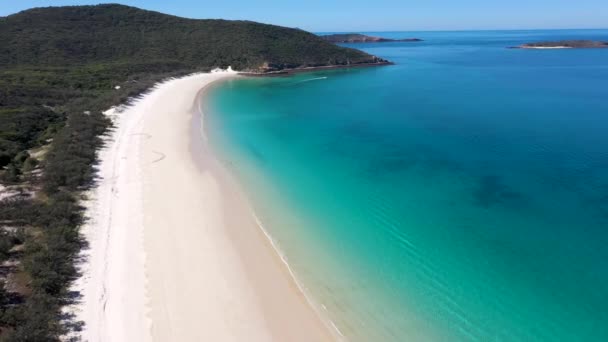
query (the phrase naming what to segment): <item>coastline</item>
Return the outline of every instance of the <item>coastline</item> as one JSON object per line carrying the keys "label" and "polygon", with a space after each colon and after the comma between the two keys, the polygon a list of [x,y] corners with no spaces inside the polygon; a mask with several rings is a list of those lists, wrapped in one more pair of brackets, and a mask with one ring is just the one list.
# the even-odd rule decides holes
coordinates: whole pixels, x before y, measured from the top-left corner
{"label": "coastline", "polygon": [[235,71],[193,75],[161,83],[119,114],[116,110],[108,112],[117,124],[106,147],[100,154],[100,182],[86,206],[91,221],[82,230],[91,247],[82,254],[87,262],[82,265],[83,277],[76,281],[73,288],[83,294],[81,304],[74,310],[76,317],[84,322],[83,339],[89,341],[164,341],[169,340],[192,341],[203,340],[226,341],[324,341],[336,338],[307,300],[259,226],[247,203],[202,139],[200,113],[196,108],[202,91],[213,82],[237,76]]}
{"label": "coastline", "polygon": [[[192,141],[191,146],[193,159],[197,161],[201,168],[207,167],[215,175],[225,192],[233,196],[224,204],[231,207],[237,205],[237,211],[243,214],[236,216],[226,212],[227,231],[240,251],[251,249],[249,253],[241,253],[242,258],[249,254],[259,254],[259,250],[266,250],[265,262],[260,262],[260,258],[243,258],[245,269],[251,281],[259,283],[259,290],[266,293],[266,297],[273,297],[279,291],[289,288],[315,312],[316,320],[320,320],[329,333],[331,340],[345,341],[346,338],[336,324],[330,318],[326,307],[320,303],[300,280],[288,261],[286,256],[257,215],[242,185],[228,166],[219,159],[208,142],[205,120],[205,114],[204,103],[212,87],[219,86],[219,81],[202,88],[197,96],[198,102],[195,109],[196,113],[192,117]],[[273,301],[265,301],[261,303],[272,311]],[[250,228],[246,231],[249,235],[243,235],[242,228],[245,224]],[[266,267],[270,263],[278,265],[274,270]],[[282,287],[276,287],[277,279],[284,283]],[[293,336],[288,340],[299,341],[300,337]],[[267,277],[259,277],[263,273],[268,273]],[[239,77],[249,77],[238,73]],[[276,269],[280,270],[281,274],[275,273]],[[284,324],[295,323],[289,321]]]}
{"label": "coastline", "polygon": [[327,66],[305,67],[296,68],[265,72],[239,72],[238,74],[243,76],[254,77],[273,77],[288,76],[294,74],[319,71],[326,71],[339,69],[360,68],[375,67],[390,66],[396,64],[387,60],[382,62],[370,63],[366,63],[346,65],[333,65]]}

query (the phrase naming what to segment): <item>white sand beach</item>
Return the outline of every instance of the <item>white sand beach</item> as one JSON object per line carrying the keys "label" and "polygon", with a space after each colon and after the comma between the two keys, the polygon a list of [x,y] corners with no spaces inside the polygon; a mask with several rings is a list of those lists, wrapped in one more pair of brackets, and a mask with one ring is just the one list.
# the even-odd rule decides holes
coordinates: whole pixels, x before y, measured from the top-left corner
{"label": "white sand beach", "polygon": [[232,72],[217,72],[208,74],[199,74],[165,82],[121,112],[112,109],[108,114],[114,118],[116,126],[107,146],[101,153],[100,184],[91,194],[87,206],[90,220],[83,232],[91,247],[84,252],[83,277],[74,284],[74,289],[82,293],[82,301],[75,310],[77,318],[84,321],[83,341],[321,341],[334,339],[333,335],[306,300],[268,240],[256,223],[249,206],[234,182],[206,147],[202,139],[197,100],[200,90],[214,81],[237,76]]}

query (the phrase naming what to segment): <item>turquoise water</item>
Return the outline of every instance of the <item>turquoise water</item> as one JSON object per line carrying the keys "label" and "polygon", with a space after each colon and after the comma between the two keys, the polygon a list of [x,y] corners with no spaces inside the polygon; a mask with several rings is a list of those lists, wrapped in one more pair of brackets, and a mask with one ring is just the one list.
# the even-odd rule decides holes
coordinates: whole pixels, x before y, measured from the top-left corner
{"label": "turquoise water", "polygon": [[212,145],[242,183],[260,219],[277,242],[302,283],[348,339],[360,341],[608,341],[608,50],[512,50],[504,47],[540,40],[583,38],[608,40],[608,30],[584,31],[520,31],[381,33],[384,37],[423,37],[425,43],[394,43],[354,46],[396,62],[395,66],[305,74],[284,78],[245,79],[226,82],[211,92],[206,125]]}

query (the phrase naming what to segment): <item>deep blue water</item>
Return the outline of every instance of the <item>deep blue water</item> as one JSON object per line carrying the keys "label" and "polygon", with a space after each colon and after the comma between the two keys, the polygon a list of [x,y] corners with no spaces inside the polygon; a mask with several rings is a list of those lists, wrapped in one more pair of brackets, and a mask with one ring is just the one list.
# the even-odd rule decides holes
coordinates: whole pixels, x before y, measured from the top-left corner
{"label": "deep blue water", "polygon": [[393,66],[303,74],[286,78],[232,80],[213,90],[206,120],[211,143],[242,183],[262,221],[285,254],[301,282],[348,338],[357,341],[608,341],[608,49],[522,50],[505,48],[533,41],[571,39],[608,39],[608,30],[510,31],[371,33],[392,38],[418,37],[426,40],[418,43],[349,44],[397,63]]}

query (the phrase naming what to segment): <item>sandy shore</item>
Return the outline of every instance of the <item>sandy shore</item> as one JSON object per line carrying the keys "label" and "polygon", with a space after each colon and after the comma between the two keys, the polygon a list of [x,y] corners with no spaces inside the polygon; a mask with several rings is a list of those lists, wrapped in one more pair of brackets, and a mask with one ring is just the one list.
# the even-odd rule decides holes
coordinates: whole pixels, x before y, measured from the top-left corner
{"label": "sandy shore", "polygon": [[115,110],[108,112],[115,120],[116,128],[107,147],[101,152],[100,185],[91,195],[87,207],[91,219],[83,231],[91,247],[84,253],[83,276],[73,287],[82,293],[82,301],[75,311],[77,317],[85,322],[83,340],[92,341],[321,341],[334,339],[332,334],[305,299],[266,237],[257,225],[248,204],[235,184],[203,143],[201,126],[196,101],[200,90],[214,81],[237,75],[231,72],[194,75],[164,83],[120,113]]}

